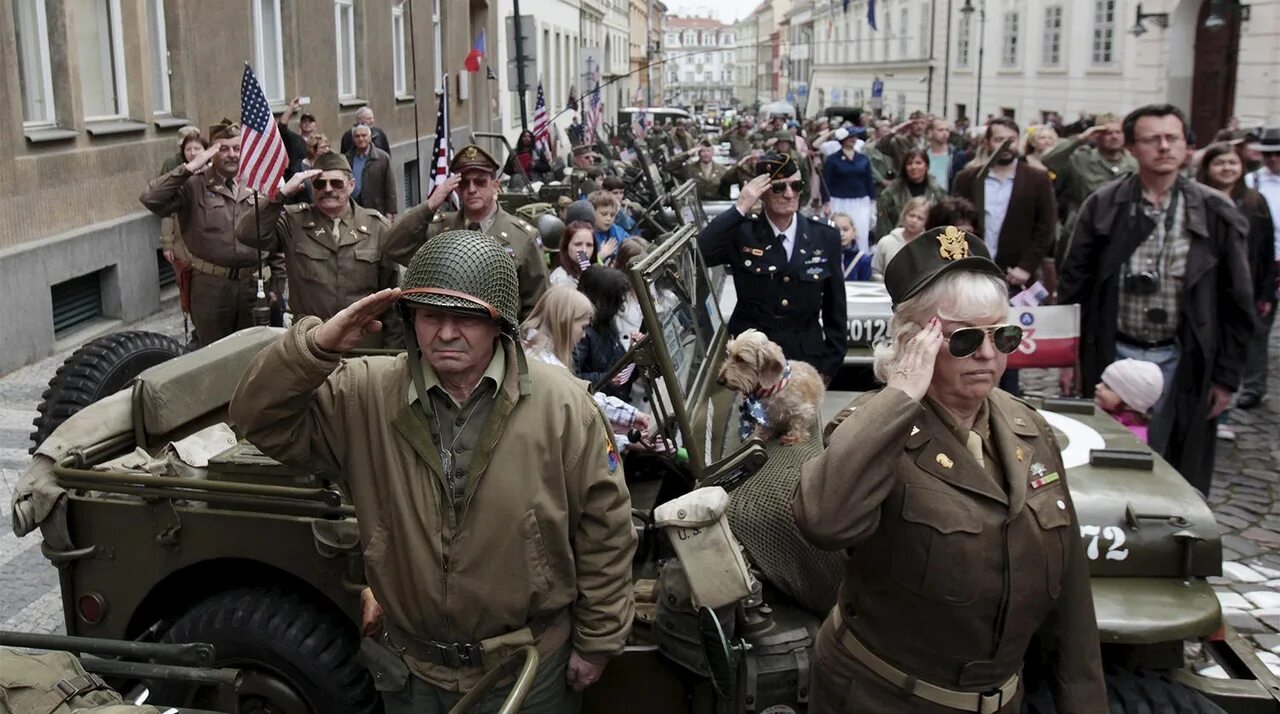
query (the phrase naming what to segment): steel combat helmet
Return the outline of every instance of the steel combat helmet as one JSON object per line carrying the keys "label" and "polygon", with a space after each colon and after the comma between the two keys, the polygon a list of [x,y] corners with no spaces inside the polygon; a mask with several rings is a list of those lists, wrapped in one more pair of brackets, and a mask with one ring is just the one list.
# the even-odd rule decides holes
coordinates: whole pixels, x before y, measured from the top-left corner
{"label": "steel combat helmet", "polygon": [[505,333],[514,334],[519,324],[520,295],[515,261],[496,239],[474,230],[450,230],[430,239],[414,254],[402,281],[402,306],[408,308],[418,304],[450,311],[486,315],[500,323]]}

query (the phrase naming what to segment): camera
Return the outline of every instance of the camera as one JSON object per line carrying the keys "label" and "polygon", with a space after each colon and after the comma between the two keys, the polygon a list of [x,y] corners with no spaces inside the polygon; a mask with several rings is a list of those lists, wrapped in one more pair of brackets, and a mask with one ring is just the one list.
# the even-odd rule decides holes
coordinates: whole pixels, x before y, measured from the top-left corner
{"label": "camera", "polygon": [[1153,295],[1159,291],[1161,279],[1159,271],[1144,271],[1136,273],[1127,273],[1124,277],[1124,288],[1125,292],[1136,295]]}

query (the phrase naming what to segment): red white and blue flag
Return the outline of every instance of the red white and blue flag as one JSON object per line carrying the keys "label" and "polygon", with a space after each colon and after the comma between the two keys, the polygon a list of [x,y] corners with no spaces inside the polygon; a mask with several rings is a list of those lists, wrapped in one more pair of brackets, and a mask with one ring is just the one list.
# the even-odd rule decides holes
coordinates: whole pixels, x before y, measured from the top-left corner
{"label": "red white and blue flag", "polygon": [[547,155],[551,155],[549,138],[550,128],[550,122],[541,80],[538,81],[533,121],[533,133],[536,147]]}
{"label": "red white and blue flag", "polygon": [[437,117],[436,137],[434,143],[434,152],[427,194],[435,189],[437,185],[444,183],[448,176],[451,153],[449,142],[449,126],[447,116],[448,95],[447,97],[448,78],[446,75],[441,83],[444,89],[439,95],[439,103]]}
{"label": "red white and blue flag", "polygon": [[242,81],[242,105],[241,120],[242,128],[240,164],[237,173],[237,179],[243,186],[271,197],[275,196],[288,161],[287,153],[270,107],[251,67],[246,63]]}
{"label": "red white and blue flag", "polygon": [[593,144],[597,142],[597,127],[602,115],[602,108],[601,93],[598,81],[592,93],[586,119],[586,134],[585,143],[589,144]]}
{"label": "red white and blue flag", "polygon": [[464,62],[466,69],[470,72],[474,73],[479,71],[482,62],[486,55],[486,39],[485,30],[482,28],[474,43],[472,48]]}

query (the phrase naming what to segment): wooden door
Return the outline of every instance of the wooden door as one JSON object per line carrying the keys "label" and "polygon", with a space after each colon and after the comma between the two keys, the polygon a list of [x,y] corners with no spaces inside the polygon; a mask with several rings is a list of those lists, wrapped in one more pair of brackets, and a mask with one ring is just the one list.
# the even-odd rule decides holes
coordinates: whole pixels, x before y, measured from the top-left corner
{"label": "wooden door", "polygon": [[1227,120],[1233,113],[1240,34],[1240,16],[1235,2],[1224,2],[1222,15],[1227,24],[1213,29],[1204,28],[1204,23],[1208,17],[1211,1],[1204,0],[1199,11],[1196,28],[1192,101],[1188,114],[1198,145],[1204,146],[1211,142],[1216,132],[1224,127]]}

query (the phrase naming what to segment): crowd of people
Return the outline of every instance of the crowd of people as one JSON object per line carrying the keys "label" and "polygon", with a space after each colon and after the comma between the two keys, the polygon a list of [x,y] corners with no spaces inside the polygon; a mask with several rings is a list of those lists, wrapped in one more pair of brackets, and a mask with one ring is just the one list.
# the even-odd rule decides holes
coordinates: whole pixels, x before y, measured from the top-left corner
{"label": "crowd of people", "polygon": [[[847,354],[846,281],[881,281],[895,306],[892,337],[876,349],[876,374],[887,386],[850,406],[828,430],[828,451],[807,465],[795,501],[796,522],[813,543],[852,554],[840,605],[818,635],[813,711],[841,711],[851,691],[889,707],[873,651],[892,654],[923,699],[955,708],[996,712],[1019,688],[1017,671],[1033,633],[1061,643],[1047,655],[1063,672],[1060,708],[1095,712],[1104,698],[1096,634],[1078,626],[1092,616],[1085,564],[1054,528],[1077,525],[1052,431],[1017,395],[1019,382],[1004,360],[1021,343],[1022,327],[1006,323],[1010,299],[1027,290],[1082,309],[1080,368],[1062,373],[1063,391],[1092,397],[1207,494],[1225,410],[1254,408],[1265,395],[1267,335],[1274,317],[1280,200],[1280,128],[1250,133],[1230,128],[1199,151],[1178,108],[1152,104],[1127,114],[1023,128],[1007,117],[974,128],[919,114],[904,121],[743,119],[716,137],[686,123],[630,127],[669,174],[692,181],[702,199],[732,201],[701,231],[697,244],[708,266],[727,265],[738,294],[728,330],[758,330],[831,382]],[[237,426],[269,456],[345,475],[359,515],[370,587],[362,595],[365,631],[391,647],[390,665],[413,673],[402,691],[384,693],[388,711],[445,711],[477,679],[478,655],[536,644],[545,661],[529,700],[548,711],[572,711],[571,695],[596,681],[624,643],[634,610],[629,565],[634,542],[626,489],[615,476],[622,450],[656,448],[635,369],[618,369],[630,347],[647,338],[628,268],[649,254],[627,160],[601,163],[597,146],[577,143],[562,161],[523,133],[505,163],[475,144],[458,148],[446,179],[419,204],[400,212],[391,182],[389,141],[363,108],[335,151],[308,113],[291,129],[297,101],[279,119],[291,162],[277,194],[259,197],[236,182],[240,129],[230,121],[183,134],[177,152],[141,195],[143,205],[166,219],[164,249],[174,264],[201,345],[289,309],[291,331],[255,360],[230,407]],[[892,531],[927,538],[928,517],[956,506],[930,483],[963,480],[972,500],[950,530],[983,535],[997,553],[1012,539],[1027,544],[1018,562],[998,565],[1028,606],[1001,622],[1015,631],[983,671],[957,676],[957,665],[997,650],[987,634],[903,649],[900,637],[874,624],[924,616],[923,630],[941,634],[968,616],[956,604],[988,603],[1006,619],[1009,597],[975,547],[926,562],[907,551],[891,565]],[[501,188],[558,177],[569,185],[546,231],[507,211],[498,201]],[[487,605],[493,622],[478,622],[463,600],[491,598],[495,582],[510,575],[523,583]],[[340,361],[343,352],[370,347],[403,348],[399,356]],[[857,588],[892,570],[901,582],[877,595]],[[403,479],[423,461],[439,480]],[[930,450],[920,459],[898,459],[904,450]],[[424,531],[420,508],[440,516]]]}

